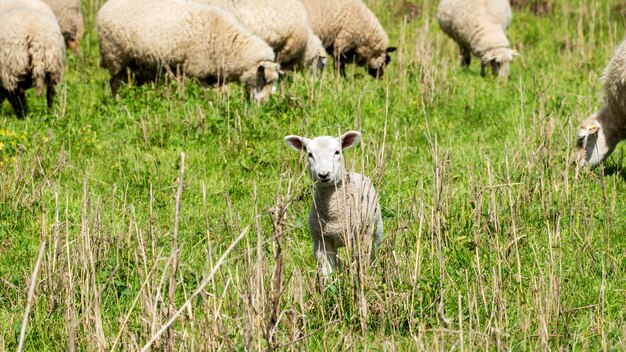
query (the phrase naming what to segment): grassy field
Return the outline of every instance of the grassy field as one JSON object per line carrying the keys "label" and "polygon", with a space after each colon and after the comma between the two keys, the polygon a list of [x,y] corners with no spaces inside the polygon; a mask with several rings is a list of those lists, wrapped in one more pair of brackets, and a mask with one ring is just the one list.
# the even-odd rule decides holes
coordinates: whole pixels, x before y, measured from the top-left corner
{"label": "grassy field", "polygon": [[[577,124],[602,105],[600,74],[624,34],[624,16],[615,6],[619,0],[556,1],[553,14],[539,18],[526,10],[516,11],[508,37],[521,55],[512,65],[508,83],[482,77],[476,58],[468,70],[459,68],[457,46],[439,30],[435,17],[436,1],[423,0],[417,17],[404,16],[408,8],[393,0],[368,0],[398,49],[383,80],[373,80],[360,68],[349,69],[348,79],[338,79],[327,71],[321,81],[301,73],[288,76],[268,103],[259,107],[247,101],[240,86],[206,91],[194,83],[169,80],[164,84],[122,88],[119,102],[109,96],[108,73],[100,69],[94,20],[100,2],[83,2],[86,30],[79,57],[68,53],[66,75],[52,111],[30,91],[31,116],[19,121],[6,102],[0,108],[0,350],[16,350],[27,305],[31,307],[23,346],[27,350],[139,350],[182,307],[178,318],[152,346],[156,350],[346,350],[507,350],[613,350],[626,348],[626,179],[623,145],[600,168],[577,170],[572,164]],[[345,154],[348,167],[369,174],[379,190],[385,225],[384,240],[372,269],[358,276],[350,251],[342,251],[344,267],[325,288],[318,285],[307,223],[312,187],[304,171],[305,160],[282,141],[286,134],[333,135],[352,129],[363,130],[363,142]],[[31,281],[42,248],[38,277]],[[29,303],[29,287],[36,288]]]}

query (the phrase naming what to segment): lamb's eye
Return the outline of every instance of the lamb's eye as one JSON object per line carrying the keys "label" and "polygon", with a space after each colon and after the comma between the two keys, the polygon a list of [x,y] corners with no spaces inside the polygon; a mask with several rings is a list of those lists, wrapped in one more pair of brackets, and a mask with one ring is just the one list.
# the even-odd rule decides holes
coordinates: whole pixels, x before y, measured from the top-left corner
{"label": "lamb's eye", "polygon": [[313,158],[313,154],[309,152],[308,155],[309,158]]}
{"label": "lamb's eye", "polygon": [[340,151],[338,149],[335,153],[335,155],[340,155]]}

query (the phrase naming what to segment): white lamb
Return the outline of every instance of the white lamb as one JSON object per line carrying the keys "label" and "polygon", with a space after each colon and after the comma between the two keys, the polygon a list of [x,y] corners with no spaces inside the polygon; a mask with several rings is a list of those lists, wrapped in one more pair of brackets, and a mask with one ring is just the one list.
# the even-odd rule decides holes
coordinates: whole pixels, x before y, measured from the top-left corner
{"label": "white lamb", "polygon": [[65,51],[65,46],[59,25],[51,9],[44,3],[38,0],[0,0],[0,103],[7,97],[17,116],[21,118],[28,114],[25,90],[34,86],[39,96],[45,87],[48,108],[52,106],[56,85],[61,81]]}
{"label": "white lamb", "polygon": [[76,52],[78,51],[78,44],[82,37],[84,29],[83,28],[83,18],[80,7],[80,0],[42,0],[50,6],[56,16],[67,46]]}
{"label": "white lamb", "polygon": [[617,48],[612,59],[604,71],[603,75],[604,87],[606,95],[606,103],[600,110],[582,122],[578,129],[578,149],[575,159],[580,166],[589,165],[593,166],[601,162],[611,154],[618,143],[626,138],[626,38]]}
{"label": "white lamb", "polygon": [[111,73],[111,87],[113,94],[117,95],[120,84],[126,76],[126,67],[135,70],[139,79],[150,78],[163,67],[169,68],[173,71],[181,70],[184,75],[196,79],[203,84],[221,84],[232,81],[238,81],[244,84],[251,97],[258,101],[266,99],[274,89],[274,83],[278,81],[280,68],[274,61],[275,56],[273,50],[260,38],[254,35],[240,25],[232,16],[220,9],[202,4],[178,0],[108,0],[97,14],[97,26],[101,58],[101,65]]}
{"label": "white lamb", "polygon": [[449,36],[456,41],[460,48],[462,66],[469,66],[472,53],[481,59],[481,75],[485,75],[485,67],[491,66],[493,73],[503,78],[509,77],[509,66],[516,54],[511,47],[506,34],[512,18],[512,11],[508,0],[442,0],[438,7],[437,16],[441,29]]}
{"label": "white lamb", "polygon": [[199,2],[218,7],[230,13],[245,27],[268,43],[274,50],[276,54],[276,61],[284,69],[302,68],[312,66],[317,69],[325,63],[326,53],[320,39],[314,34],[308,21],[306,10],[299,0],[195,0]]}
{"label": "white lamb", "polygon": [[315,33],[321,40],[327,52],[332,54],[334,59],[335,72],[345,77],[345,64],[353,62],[361,66],[367,66],[369,74],[376,78],[383,75],[385,66],[391,61],[388,53],[395,51],[396,47],[389,47],[389,39],[385,31],[372,11],[360,0],[302,0],[309,16],[309,20]]}
{"label": "white lamb", "polygon": [[310,211],[308,225],[314,244],[313,251],[324,281],[337,265],[337,249],[347,245],[354,249],[361,248],[358,252],[364,255],[363,260],[368,261],[376,248],[382,241],[383,225],[379,200],[371,181],[364,175],[346,171],[343,161],[343,150],[352,146],[358,142],[361,136],[360,132],[350,131],[339,137],[323,136],[312,139],[291,135],[285,137],[285,141],[293,148],[307,153],[309,175],[316,186]]}

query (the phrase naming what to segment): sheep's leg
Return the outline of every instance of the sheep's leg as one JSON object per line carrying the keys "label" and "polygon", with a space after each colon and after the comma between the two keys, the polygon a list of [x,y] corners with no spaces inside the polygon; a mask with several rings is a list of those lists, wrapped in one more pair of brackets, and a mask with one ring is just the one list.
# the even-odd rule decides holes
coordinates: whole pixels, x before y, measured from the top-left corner
{"label": "sheep's leg", "polygon": [[26,102],[25,92],[23,88],[18,87],[15,91],[8,93],[8,99],[14,110],[18,118],[22,118],[28,114],[28,110]]}
{"label": "sheep's leg", "polygon": [[48,109],[52,108],[53,103],[55,94],[55,88],[53,83],[49,81],[47,81],[46,84],[47,88],[46,91],[46,95],[47,105]]}
{"label": "sheep's leg", "polygon": [[125,70],[121,70],[118,74],[112,76],[110,80],[110,85],[113,97],[118,97],[118,92],[125,76],[124,73]]}
{"label": "sheep's leg", "polygon": [[345,78],[346,74],[345,73],[345,65],[346,65],[343,59],[343,55],[340,53],[335,53],[334,56],[334,61],[335,75],[340,75],[340,76]]}
{"label": "sheep's leg", "polygon": [[481,76],[484,77],[486,76],[486,72],[487,62],[486,64],[483,60],[483,62],[481,62]]}
{"label": "sheep's leg", "polygon": [[329,276],[337,266],[337,250],[335,246],[329,241],[325,241],[321,239],[314,239],[314,253],[316,260],[318,269],[324,284],[326,284]]}
{"label": "sheep's leg", "polygon": [[469,49],[465,47],[460,45],[460,51],[461,63],[461,67],[469,67],[469,66],[471,62],[471,53]]}

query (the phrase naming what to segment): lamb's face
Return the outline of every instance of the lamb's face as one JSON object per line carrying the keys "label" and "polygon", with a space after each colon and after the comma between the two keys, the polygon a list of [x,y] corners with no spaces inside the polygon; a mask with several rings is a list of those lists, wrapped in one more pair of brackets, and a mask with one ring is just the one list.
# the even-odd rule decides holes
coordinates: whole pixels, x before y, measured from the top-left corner
{"label": "lamb's face", "polygon": [[312,139],[291,135],[285,137],[285,141],[293,148],[307,153],[309,176],[318,187],[333,186],[341,182],[341,173],[343,169],[342,151],[356,144],[360,138],[360,132],[351,131],[346,133],[339,137],[323,136]]}
{"label": "lamb's face", "polygon": [[257,102],[262,102],[268,99],[271,94],[275,91],[275,86],[280,77],[280,65],[272,62],[262,62],[254,68],[245,72],[242,76],[242,81],[244,81],[250,97],[251,97]]}
{"label": "lamb's face", "polygon": [[610,155],[619,141],[608,127],[604,125],[609,112],[606,108],[598,113],[594,114],[589,118],[583,121],[580,125],[577,132],[578,139],[577,144],[577,150],[574,158],[576,163],[580,166],[584,166],[588,165],[593,166],[601,162]]}

